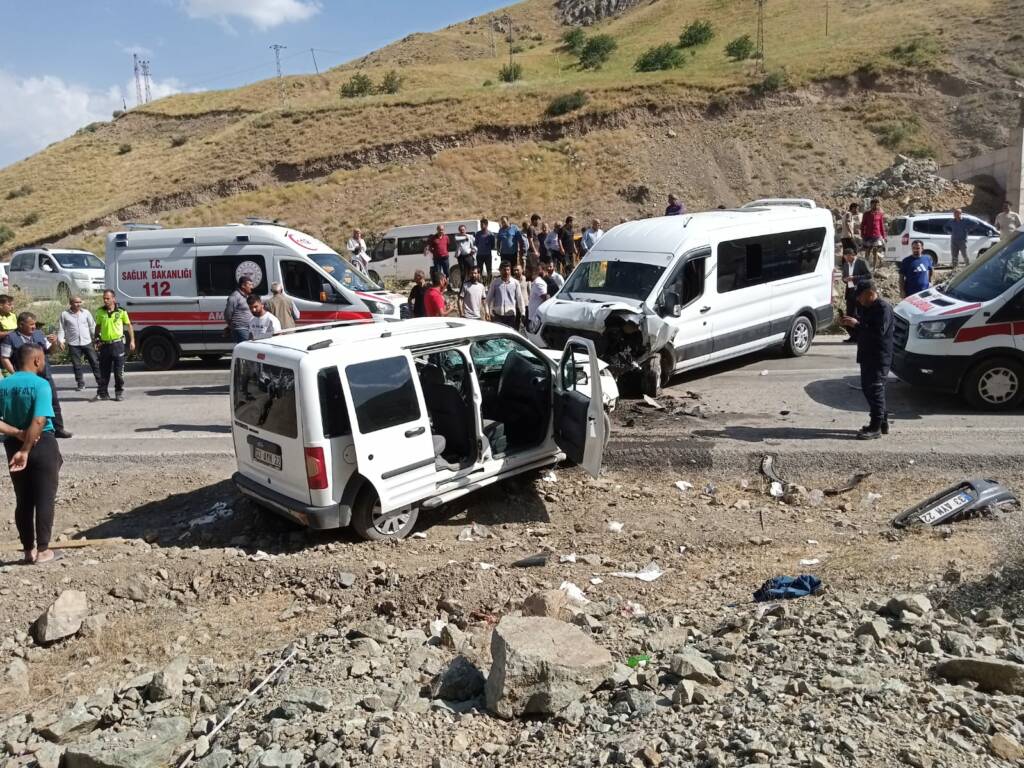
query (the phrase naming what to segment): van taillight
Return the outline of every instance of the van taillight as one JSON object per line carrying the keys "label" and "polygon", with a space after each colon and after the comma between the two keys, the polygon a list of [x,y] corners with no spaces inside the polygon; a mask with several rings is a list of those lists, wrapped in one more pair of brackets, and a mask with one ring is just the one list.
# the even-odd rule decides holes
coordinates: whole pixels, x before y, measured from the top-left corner
{"label": "van taillight", "polygon": [[319,447],[308,447],[304,450],[307,475],[308,487],[312,490],[326,490],[328,487],[328,477],[323,448]]}
{"label": "van taillight", "polygon": [[901,240],[901,245],[905,246],[909,245],[910,241],[910,237],[908,233],[904,233]]}

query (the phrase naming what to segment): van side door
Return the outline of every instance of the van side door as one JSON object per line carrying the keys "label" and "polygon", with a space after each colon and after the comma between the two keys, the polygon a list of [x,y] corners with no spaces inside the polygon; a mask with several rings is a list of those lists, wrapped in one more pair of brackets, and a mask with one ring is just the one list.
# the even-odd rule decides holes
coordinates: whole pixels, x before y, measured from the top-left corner
{"label": "van side door", "polygon": [[769,307],[770,293],[764,270],[763,246],[759,235],[717,243],[714,247],[716,262],[713,278],[716,294],[708,314],[714,327],[711,359],[730,357],[754,350],[764,345],[764,340],[772,333]]}
{"label": "van side door", "polygon": [[673,343],[677,371],[695,367],[706,361],[711,354],[713,337],[712,304],[715,299],[713,291],[706,293],[708,264],[711,254],[710,247],[685,255],[674,265],[656,303],[656,311],[667,323],[678,329]]}
{"label": "van side door", "polygon": [[248,276],[254,283],[254,294],[264,297],[269,294],[269,280],[268,269],[272,247],[253,245],[229,245],[225,246],[201,246],[196,249],[196,284],[202,323],[195,328],[204,332],[205,348],[212,351],[228,351],[234,347],[229,337],[224,334],[226,323],[224,312],[228,297],[237,288],[238,280],[243,276]]}
{"label": "van side door", "polygon": [[[607,428],[603,406],[599,362],[593,341],[574,336],[568,339],[557,370],[554,400],[553,439],[571,463],[581,465],[591,476],[598,478],[601,468]],[[582,392],[576,371],[581,355],[584,369],[588,370],[588,393]]]}
{"label": "van side door", "polygon": [[377,272],[382,279],[386,278],[397,279],[397,238],[385,238],[376,244],[370,254],[371,261],[369,269]]}
{"label": "van side door", "polygon": [[437,481],[434,445],[426,406],[410,353],[404,350],[393,354],[382,352],[377,345],[367,344],[343,368],[343,381],[359,473],[375,486],[383,513],[406,508],[434,494]]}
{"label": "van side door", "polygon": [[770,288],[771,334],[789,333],[798,312],[806,308],[831,313],[832,277],[834,259],[832,242],[828,240],[826,227],[814,227],[777,233],[766,236],[764,242],[765,263],[764,269]]}
{"label": "van side door", "polygon": [[424,254],[427,243],[427,235],[405,236],[397,238],[397,244],[395,262],[395,270],[396,278],[400,280],[412,280],[416,270],[423,270],[428,275],[433,262]]}

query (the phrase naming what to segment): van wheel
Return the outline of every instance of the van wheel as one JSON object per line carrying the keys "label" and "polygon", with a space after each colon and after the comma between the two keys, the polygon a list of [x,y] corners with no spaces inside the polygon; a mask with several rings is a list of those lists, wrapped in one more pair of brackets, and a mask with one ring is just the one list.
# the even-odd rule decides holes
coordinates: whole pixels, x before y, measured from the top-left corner
{"label": "van wheel", "polygon": [[1011,358],[994,358],[982,362],[969,373],[964,382],[962,392],[965,399],[972,407],[982,410],[1006,410],[1015,407],[1021,400],[1024,393],[1024,366]]}
{"label": "van wheel", "polygon": [[457,292],[461,289],[463,281],[462,271],[460,266],[452,266],[449,271],[449,290]]}
{"label": "van wheel", "polygon": [[937,268],[939,266],[939,262],[937,254],[933,251],[925,250],[922,255],[928,256],[932,263],[933,268]]}
{"label": "van wheel", "polygon": [[60,283],[57,288],[57,297],[60,302],[64,304],[70,304],[71,292],[69,286],[65,283]]}
{"label": "van wheel", "polygon": [[788,355],[794,357],[799,357],[804,355],[810,350],[814,335],[814,327],[810,320],[804,316],[799,316],[794,320],[785,342],[785,350]]}
{"label": "van wheel", "polygon": [[662,365],[660,356],[653,356],[644,365],[641,371],[641,394],[652,397],[656,397],[660,396],[662,387]]}
{"label": "van wheel", "polygon": [[164,371],[172,369],[177,363],[179,358],[178,348],[170,338],[161,334],[148,336],[142,343],[141,353],[146,369],[154,371]]}
{"label": "van wheel", "polygon": [[389,513],[385,515],[381,511],[378,494],[368,482],[358,493],[352,511],[351,527],[358,536],[367,541],[386,541],[403,539],[411,532],[418,518],[418,510],[410,508]]}

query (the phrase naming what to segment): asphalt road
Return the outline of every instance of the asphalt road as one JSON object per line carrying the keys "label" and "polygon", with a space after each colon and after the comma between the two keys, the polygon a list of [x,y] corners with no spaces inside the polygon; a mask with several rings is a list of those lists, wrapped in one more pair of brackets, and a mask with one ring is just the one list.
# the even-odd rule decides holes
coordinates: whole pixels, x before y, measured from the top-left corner
{"label": "asphalt road", "polygon": [[[889,388],[890,409],[897,415],[891,436],[867,443],[853,439],[856,430],[867,421],[866,406],[859,388],[853,347],[834,337],[821,337],[807,356],[796,360],[772,355],[754,355],[676,378],[665,393],[682,397],[688,390],[699,395],[708,418],[654,418],[633,401],[624,400],[619,408],[640,410],[637,428],[616,428],[610,450],[629,454],[635,447],[650,444],[664,448],[684,439],[715,455],[752,454],[768,451],[810,456],[855,453],[909,460],[919,457],[951,458],[1014,457],[1019,455],[1024,412],[997,415],[973,412],[958,398],[912,388],[892,378]],[[187,360],[179,370],[153,374],[136,365],[127,373],[127,398],[123,403],[94,401],[94,389],[76,393],[69,368],[58,368],[56,378],[64,406],[67,426],[76,436],[63,444],[65,456],[108,455],[143,457],[164,454],[230,454],[232,450],[227,395],[229,371],[227,358],[214,365]]]}

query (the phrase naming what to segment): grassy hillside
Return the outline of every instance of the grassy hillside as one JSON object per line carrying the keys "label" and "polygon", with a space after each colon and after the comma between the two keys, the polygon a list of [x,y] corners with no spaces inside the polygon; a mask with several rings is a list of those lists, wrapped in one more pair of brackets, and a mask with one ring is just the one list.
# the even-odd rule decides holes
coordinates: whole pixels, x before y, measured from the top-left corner
{"label": "grassy hillside", "polygon": [[[126,220],[159,218],[166,223],[214,224],[252,214],[276,216],[332,240],[354,224],[373,231],[395,224],[476,213],[526,215],[534,209],[616,219],[656,209],[663,193],[676,188],[695,206],[735,202],[754,194],[783,192],[822,195],[852,174],[882,167],[895,150],[948,154],[998,142],[999,132],[965,134],[952,106],[975,93],[990,94],[982,109],[996,110],[1004,105],[996,98],[1020,57],[1021,42],[1006,41],[1007,22],[1022,15],[1024,0],[943,0],[940,25],[936,25],[936,3],[925,0],[857,0],[830,4],[829,35],[825,36],[825,0],[770,0],[766,22],[766,69],[783,88],[765,97],[750,94],[765,77],[755,61],[732,62],[723,52],[726,41],[755,31],[755,4],[749,0],[655,0],[586,31],[614,36],[618,47],[600,71],[582,71],[563,46],[554,0],[527,1],[432,33],[416,34],[321,76],[287,77],[283,108],[273,79],[236,89],[175,96],[140,107],[112,122],[89,126],[78,134],[0,172],[0,222],[14,231],[0,253],[31,243],[63,240],[95,247],[106,229]],[[699,18],[710,20],[716,32],[712,42],[686,52],[684,66],[669,72],[640,73],[632,67],[639,53],[654,45],[676,42],[684,26]],[[405,79],[399,94],[342,99],[338,90],[358,71],[379,82],[392,69]],[[513,84],[496,84],[507,54],[502,17],[509,13],[523,79]],[[974,50],[990,49],[994,40],[1003,48],[983,70],[988,82],[971,82],[959,72]],[[579,90],[589,96],[584,108],[555,119],[544,114],[553,97]],[[649,188],[652,199],[646,202],[624,192],[628,186]]]}

